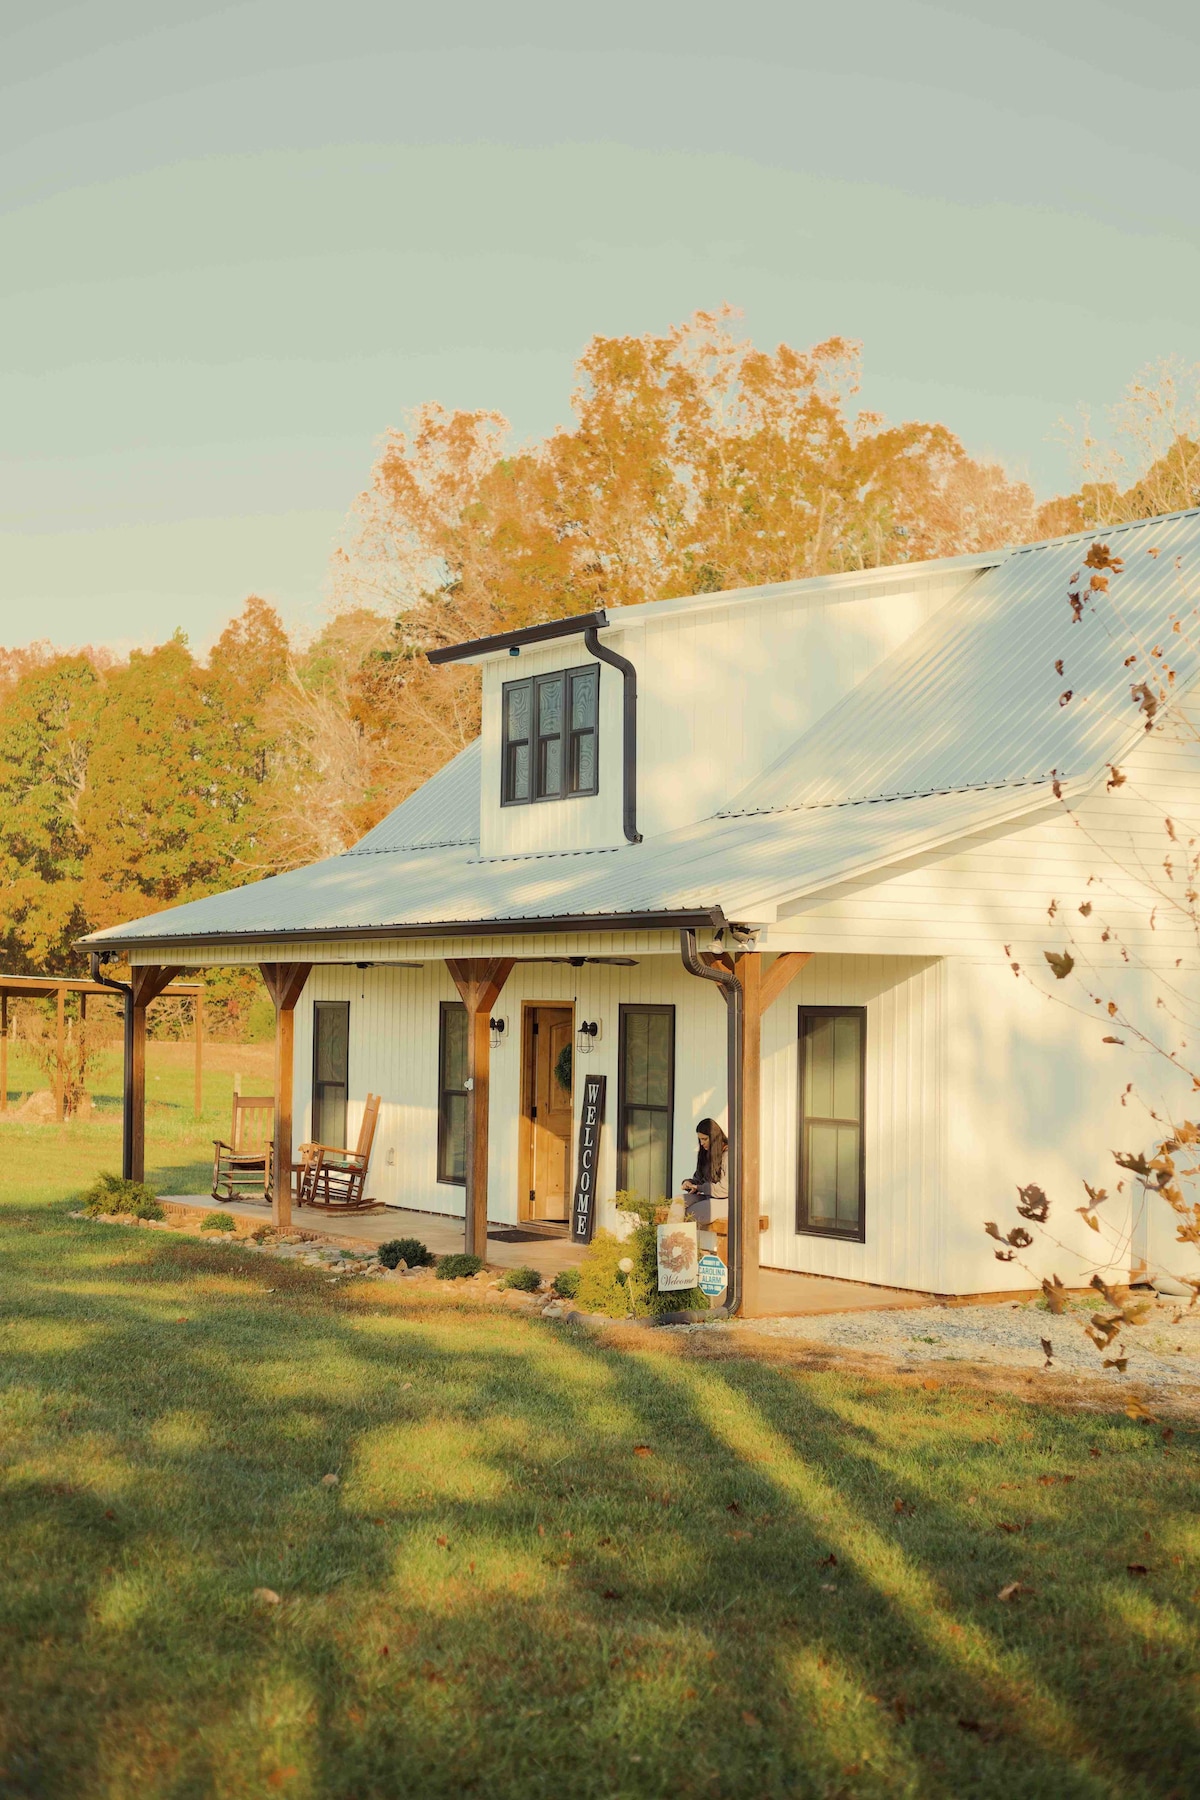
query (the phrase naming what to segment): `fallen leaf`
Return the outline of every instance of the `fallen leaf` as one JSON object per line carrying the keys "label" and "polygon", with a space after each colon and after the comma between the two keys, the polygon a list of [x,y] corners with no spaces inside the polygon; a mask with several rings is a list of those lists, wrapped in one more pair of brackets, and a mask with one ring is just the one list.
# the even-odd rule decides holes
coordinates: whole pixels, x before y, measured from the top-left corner
{"label": "fallen leaf", "polygon": [[610,1588],[603,1590],[602,1597],[606,1600],[614,1601],[621,1598],[620,1591]]}
{"label": "fallen leaf", "polygon": [[998,1591],[997,1598],[1003,1602],[1008,1602],[1024,1591],[1023,1584],[1019,1581],[1013,1581],[1006,1584]]}
{"label": "fallen leaf", "polygon": [[635,1456],[644,1457],[650,1457],[653,1453],[651,1447],[644,1444],[638,1444],[634,1446],[633,1452]]}
{"label": "fallen leaf", "polygon": [[925,1378],[922,1383],[922,1387],[926,1390],[933,1392],[938,1391],[940,1384],[936,1379],[930,1378]]}
{"label": "fallen leaf", "polygon": [[265,1587],[258,1587],[253,1592],[253,1599],[263,1605],[274,1606],[281,1604],[281,1597],[275,1591]]}
{"label": "fallen leaf", "polygon": [[1148,1576],[1149,1570],[1146,1565],[1139,1563],[1131,1563],[1127,1565],[1127,1571],[1131,1576],[1140,1577]]}
{"label": "fallen leaf", "polygon": [[389,1657],[389,1647],[385,1643],[380,1650],[380,1655],[383,1657]]}
{"label": "fallen leaf", "polygon": [[741,1715],[743,1723],[749,1727],[761,1727],[761,1721],[756,1714],[750,1711],[744,1710]]}
{"label": "fallen leaf", "polygon": [[726,1509],[729,1513],[740,1514],[742,1510],[740,1503],[735,1500],[727,1504]]}
{"label": "fallen leaf", "polygon": [[828,1555],[821,1559],[818,1566],[823,1567],[834,1567],[838,1566],[838,1560],[835,1554],[831,1552]]}
{"label": "fallen leaf", "polygon": [[281,1787],[298,1773],[297,1767],[293,1765],[275,1769],[267,1777],[268,1785],[275,1788]]}
{"label": "fallen leaf", "polygon": [[1143,1420],[1158,1423],[1156,1416],[1151,1412],[1137,1399],[1132,1399],[1125,1409],[1127,1416],[1136,1420]]}
{"label": "fallen leaf", "polygon": [[1162,1440],[1165,1445],[1169,1445],[1173,1442],[1175,1435],[1174,1428],[1168,1427],[1162,1431]]}
{"label": "fallen leaf", "polygon": [[340,1477],[335,1473],[330,1472],[324,1475],[321,1479],[321,1485],[328,1487],[333,1487],[339,1485],[340,1481]]}
{"label": "fallen leaf", "polygon": [[894,1513],[897,1515],[904,1515],[911,1514],[914,1509],[912,1503],[897,1497],[894,1501]]}
{"label": "fallen leaf", "polygon": [[1007,1534],[1015,1534],[1020,1532],[1023,1528],[1020,1524],[1011,1522],[1001,1521],[997,1521],[997,1529]]}
{"label": "fallen leaf", "polygon": [[902,1697],[895,1697],[891,1702],[891,1710],[898,1724],[902,1725],[906,1722],[908,1714],[908,1704]]}
{"label": "fallen leaf", "polygon": [[991,1741],[999,1734],[999,1728],[974,1719],[959,1718],[957,1721],[958,1727],[964,1731],[977,1735],[985,1742]]}
{"label": "fallen leaf", "polygon": [[438,1547],[444,1548],[448,1548],[448,1538],[443,1535],[438,1535],[435,1540]]}

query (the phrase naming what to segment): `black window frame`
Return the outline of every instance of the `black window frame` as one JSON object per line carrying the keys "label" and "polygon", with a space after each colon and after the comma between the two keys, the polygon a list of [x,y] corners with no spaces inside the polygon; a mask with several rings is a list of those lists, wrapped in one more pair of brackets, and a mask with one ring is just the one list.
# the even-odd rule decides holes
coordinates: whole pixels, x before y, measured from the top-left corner
{"label": "black window frame", "polygon": [[676,1009],[674,1004],[646,1003],[620,1003],[618,1010],[617,1188],[621,1192],[627,1190],[628,1157],[627,1130],[626,1067],[627,1018],[634,1014],[667,1014],[670,1021],[670,1046],[668,1064],[668,1101],[665,1109],[668,1123],[667,1138],[666,1197],[670,1198],[673,1189],[676,1065]]}
{"label": "black window frame", "polygon": [[[320,1082],[318,1078],[319,1029],[318,1022],[319,1011],[323,1008],[331,1009],[335,1007],[344,1009],[346,1053],[344,1089],[344,1115],[348,1114],[349,1097],[350,1035],[350,1002],[346,1000],[318,1000],[313,1002],[312,1021],[312,1076],[310,1100],[312,1141],[332,1144],[332,1138],[325,1135],[320,1115],[323,1111],[323,1102],[318,1100],[318,1089],[337,1084]],[[347,1135],[346,1116],[343,1117],[343,1140]],[[345,1148],[344,1144],[336,1147]]]}
{"label": "black window frame", "polygon": [[[469,1091],[466,1087],[449,1087],[445,1084],[447,1029],[447,1020],[455,1011],[466,1017],[466,1007],[462,1001],[442,1000],[439,1009],[438,1060],[437,1064],[438,1116],[436,1179],[439,1184],[466,1187],[466,1147],[464,1127],[464,1173],[461,1179],[451,1173],[445,1173],[449,1157],[450,1133],[447,1100],[452,1097],[461,1097],[465,1100]],[[467,1065],[464,1053],[463,1082],[467,1080]]]}
{"label": "black window frame", "polygon": [[[866,1006],[800,1004],[797,1014],[797,1162],[796,1233],[822,1240],[865,1243],[867,1229],[866,1148],[867,1050],[868,1010]],[[805,1019],[848,1016],[856,1016],[860,1021],[859,1120],[825,1119],[824,1115],[813,1115],[816,1122],[857,1124],[859,1133],[858,1184],[858,1224],[855,1230],[831,1229],[826,1226],[814,1226],[808,1221],[806,1202],[806,1120],[805,1111],[806,1037],[804,1026]]]}
{"label": "black window frame", "polygon": [[[515,806],[597,796],[599,788],[600,663],[592,662],[502,683],[501,702],[501,806]],[[541,692],[549,683],[561,683],[560,732],[543,734],[539,729]],[[529,734],[527,738],[509,738],[509,694],[516,688],[526,688],[529,695]],[[595,684],[595,703],[593,723],[577,730],[572,727],[576,683],[583,677]],[[560,747],[558,790],[540,792],[544,745],[557,741]],[[529,778],[527,795],[512,795],[512,749],[527,747]],[[587,787],[578,784],[575,778],[581,741],[589,735],[593,740],[593,780]]]}

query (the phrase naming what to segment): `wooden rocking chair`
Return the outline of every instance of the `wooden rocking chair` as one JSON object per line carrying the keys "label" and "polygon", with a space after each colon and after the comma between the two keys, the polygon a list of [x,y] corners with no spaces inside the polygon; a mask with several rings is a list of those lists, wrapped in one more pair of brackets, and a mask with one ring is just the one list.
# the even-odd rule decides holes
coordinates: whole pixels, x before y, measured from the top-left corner
{"label": "wooden rocking chair", "polygon": [[352,1151],[318,1143],[308,1143],[301,1146],[296,1167],[298,1195],[301,1204],[344,1212],[383,1210],[381,1204],[363,1196],[382,1096],[368,1093],[356,1148]]}
{"label": "wooden rocking chair", "polygon": [[275,1102],[273,1096],[243,1096],[234,1094],[230,1142],[214,1139],[213,1198],[220,1201],[229,1201],[250,1193],[266,1198],[270,1187],[273,1146]]}

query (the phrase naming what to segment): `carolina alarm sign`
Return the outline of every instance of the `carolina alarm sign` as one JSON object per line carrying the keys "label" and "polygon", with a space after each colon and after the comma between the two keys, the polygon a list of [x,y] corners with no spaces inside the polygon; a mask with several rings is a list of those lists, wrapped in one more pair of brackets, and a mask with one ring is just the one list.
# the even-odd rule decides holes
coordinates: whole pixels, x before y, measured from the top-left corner
{"label": "carolina alarm sign", "polygon": [[593,1235],[595,1216],[595,1184],[598,1166],[600,1135],[604,1114],[606,1077],[602,1075],[589,1075],[585,1078],[578,1141],[578,1159],[572,1211],[571,1237],[575,1242],[590,1243]]}

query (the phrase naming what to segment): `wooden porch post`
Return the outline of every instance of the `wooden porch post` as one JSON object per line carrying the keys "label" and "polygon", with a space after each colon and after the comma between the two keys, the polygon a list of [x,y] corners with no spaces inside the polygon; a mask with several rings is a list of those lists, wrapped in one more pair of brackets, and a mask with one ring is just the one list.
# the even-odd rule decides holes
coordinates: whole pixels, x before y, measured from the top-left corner
{"label": "wooden porch post", "polygon": [[8,1045],[9,1039],[8,994],[0,995],[0,1112],[8,1112]]}
{"label": "wooden porch post", "polygon": [[146,1065],[146,1014],[148,1006],[169,984],[179,971],[173,967],[147,965],[131,967],[132,1011],[132,1040],[125,1070],[126,1094],[132,1121],[132,1138],[129,1179],[142,1183],[145,1178],[145,1087]]}
{"label": "wooden porch post", "polygon": [[203,1030],[203,995],[199,992],[194,999],[194,1045],[195,1055],[194,1078],[194,1115],[197,1121],[202,1117],[202,1052]]}
{"label": "wooden porch post", "polygon": [[742,1054],[741,1169],[741,1228],[742,1316],[756,1316],[759,1306],[761,1179],[761,1066],[762,1022],[764,1015],[813,953],[791,952],[780,954],[764,972],[761,952],[747,952],[737,957],[733,968],[744,997]]}
{"label": "wooden porch post", "polygon": [[290,1227],[292,1177],[294,1009],[311,969],[312,964],[279,963],[258,965],[275,1006],[276,1014],[275,1049],[275,1119],[272,1206],[273,1224],[278,1228]]}
{"label": "wooden porch post", "polygon": [[57,990],[56,1029],[56,1072],[55,1091],[57,1121],[62,1122],[65,1117],[65,1080],[64,1057],[65,1013],[65,989],[60,985]]}
{"label": "wooden porch post", "polygon": [[466,1253],[486,1257],[490,1048],[489,1016],[514,964],[512,958],[446,959],[448,969],[467,1011],[468,1087],[464,1245]]}

